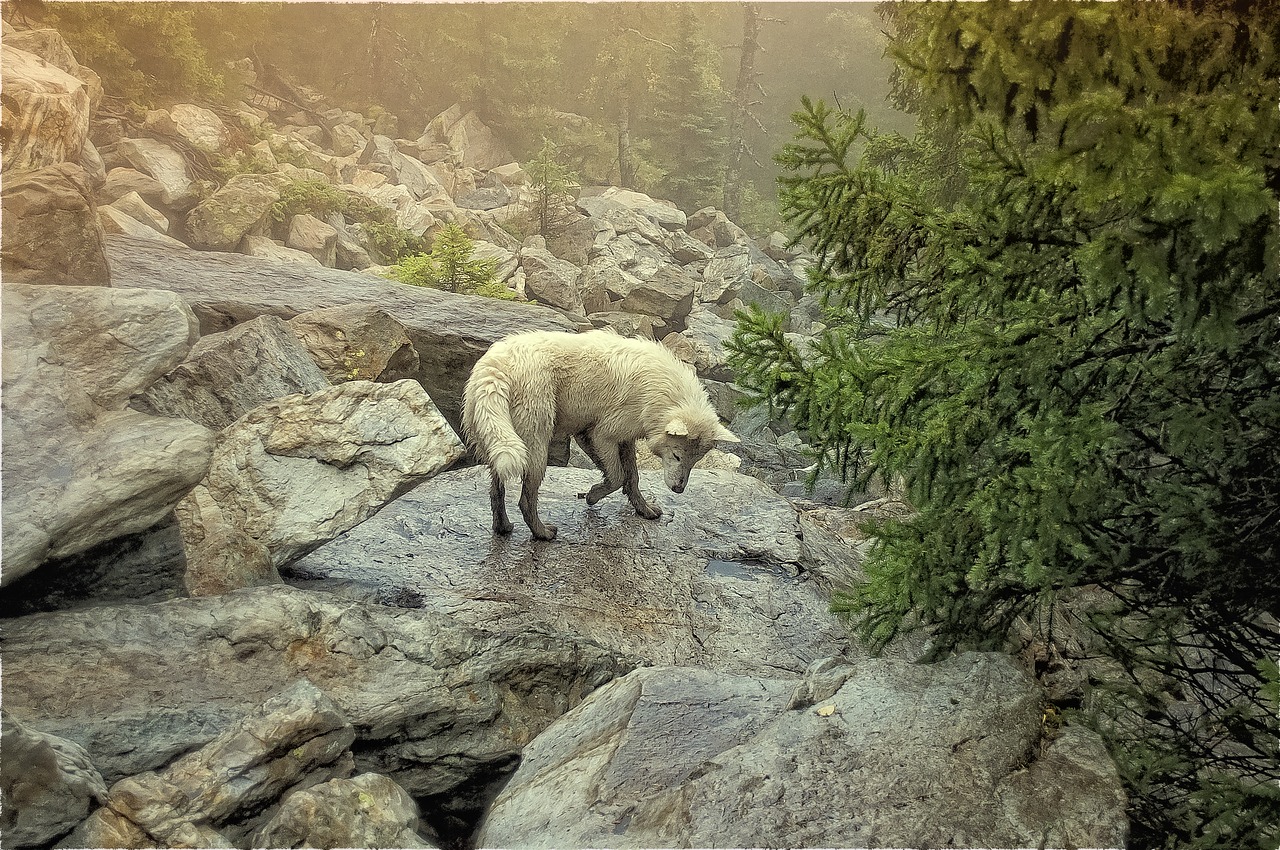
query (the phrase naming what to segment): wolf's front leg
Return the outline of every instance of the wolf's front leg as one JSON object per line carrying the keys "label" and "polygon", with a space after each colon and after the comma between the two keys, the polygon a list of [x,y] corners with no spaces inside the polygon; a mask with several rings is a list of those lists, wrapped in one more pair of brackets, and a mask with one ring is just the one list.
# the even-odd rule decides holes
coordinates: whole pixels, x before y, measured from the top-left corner
{"label": "wolf's front leg", "polygon": [[622,465],[619,458],[617,444],[599,438],[589,430],[576,434],[574,439],[603,474],[603,481],[590,489],[586,495],[587,505],[594,505],[606,496],[614,492],[622,487]]}
{"label": "wolf's front leg", "polygon": [[538,464],[531,457],[530,465],[524,476],[519,504],[524,520],[532,532],[534,537],[541,540],[553,540],[558,530],[556,526],[543,523],[537,511],[538,493],[545,471],[545,457],[542,464]]}
{"label": "wolf's front leg", "polygon": [[662,514],[661,508],[646,501],[639,488],[639,482],[636,449],[634,441],[622,442],[618,447],[622,476],[622,487],[625,494],[639,515],[650,520],[657,520]]}
{"label": "wolf's front leg", "polygon": [[493,530],[495,534],[506,536],[513,530],[513,526],[507,514],[505,499],[505,488],[498,476],[491,471],[491,478],[490,497],[493,520]]}

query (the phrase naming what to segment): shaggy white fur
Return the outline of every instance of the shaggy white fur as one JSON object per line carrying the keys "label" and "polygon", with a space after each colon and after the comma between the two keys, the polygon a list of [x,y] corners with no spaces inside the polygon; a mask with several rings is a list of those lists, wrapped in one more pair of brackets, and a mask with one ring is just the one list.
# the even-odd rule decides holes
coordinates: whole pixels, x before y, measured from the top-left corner
{"label": "shaggy white fur", "polygon": [[521,482],[520,510],[536,538],[553,539],[557,529],[543,524],[537,514],[537,492],[546,470],[548,449],[555,439],[573,436],[604,474],[604,480],[585,495],[589,505],[622,488],[640,515],[656,519],[662,512],[639,494],[634,441],[645,437],[663,462],[666,483],[675,493],[684,490],[691,467],[719,440],[737,443],[738,439],[722,426],[694,370],[660,343],[624,338],[604,330],[579,334],[539,332],[512,335],[497,342],[477,362],[464,390],[463,432],[479,458],[491,467],[491,497],[495,532],[503,535],[512,531],[505,509],[505,486]]}

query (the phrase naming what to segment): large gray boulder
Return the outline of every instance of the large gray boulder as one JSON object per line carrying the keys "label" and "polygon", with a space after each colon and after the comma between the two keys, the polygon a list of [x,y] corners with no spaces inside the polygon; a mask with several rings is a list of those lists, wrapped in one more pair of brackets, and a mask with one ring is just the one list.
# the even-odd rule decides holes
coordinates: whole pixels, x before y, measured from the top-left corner
{"label": "large gray boulder", "polygon": [[970,653],[932,666],[866,658],[851,665],[832,659],[816,664],[802,682],[720,675],[678,668],[640,669],[595,693],[526,748],[519,770],[495,802],[477,840],[481,847],[818,847],[1124,846],[1127,835],[1124,792],[1099,736],[1073,728],[1056,740],[1045,739],[1041,721],[1042,695],[1031,678],[1006,655]]}
{"label": "large gray boulder", "polygon": [[122,290],[100,287],[30,286],[6,283],[3,289],[3,430],[4,496],[3,583],[8,584],[46,560],[76,554],[108,539],[146,529],[162,519],[206,472],[212,448],[212,433],[195,423],[151,416],[124,408],[131,397],[182,361],[196,337],[196,318],[176,294],[157,290]]}
{"label": "large gray boulder", "polygon": [[512,162],[511,153],[473,110],[463,113],[456,104],[438,115],[429,123],[418,141],[419,147],[442,145],[456,153],[459,165],[484,171]]}
{"label": "large gray boulder", "polygon": [[240,174],[233,177],[207,199],[195,206],[186,216],[187,229],[193,245],[209,250],[230,252],[236,250],[246,235],[264,228],[271,208],[280,198],[285,179],[277,174]]}
{"label": "large gray boulder", "polygon": [[366,519],[393,498],[460,459],[465,448],[418,383],[406,379],[392,384],[352,381],[307,394],[289,395],[256,408],[219,433],[208,474],[176,508],[188,561],[186,586],[196,596],[278,581],[277,569]]}
{"label": "large gray boulder", "polygon": [[322,266],[335,267],[338,236],[337,230],[325,222],[308,214],[298,214],[291,217],[287,236],[285,243],[287,247],[306,252],[317,259]]}
{"label": "large gray boulder", "polygon": [[677,664],[767,675],[800,674],[816,658],[851,651],[846,630],[829,611],[830,582],[850,577],[853,560],[812,555],[819,533],[804,536],[790,504],[760,482],[735,473],[696,468],[683,495],[664,490],[660,474],[641,471],[641,488],[663,505],[664,515],[656,522],[640,518],[620,494],[589,509],[579,495],[600,479],[596,470],[550,468],[541,491],[540,512],[561,529],[553,546],[530,539],[522,527],[507,538],[492,535],[486,468],[447,471],[398,499],[373,517],[293,564],[289,573],[313,587],[353,587],[387,600],[411,597],[427,608],[482,626],[536,624],[578,636],[658,664]]}
{"label": "large gray boulder", "polygon": [[419,357],[403,325],[384,310],[373,306],[356,304],[308,311],[288,321],[289,327],[320,369],[332,383],[359,380],[390,382],[415,376],[420,368]]}
{"label": "large gray boulder", "polygon": [[579,272],[578,268],[567,261],[558,259],[545,248],[525,247],[520,251],[520,266],[525,272],[525,290],[529,297],[541,303],[570,312],[582,312],[581,300],[576,284]]}
{"label": "large gray boulder", "polygon": [[311,310],[350,304],[372,305],[385,311],[405,327],[421,361],[416,375],[455,430],[460,428],[462,390],[474,361],[496,341],[509,333],[534,330],[574,330],[575,326],[557,312],[549,308],[409,286],[358,273],[274,263],[231,254],[212,253],[157,246],[121,235],[107,238],[107,255],[112,267],[115,287],[168,288],[182,295],[199,318],[202,334],[214,333],[265,313],[288,319]]}
{"label": "large gray boulder", "polygon": [[107,789],[101,774],[95,769],[83,747],[59,737],[34,730],[15,718],[6,714],[0,722],[3,727],[0,742],[4,757],[0,764],[0,800],[3,806],[0,822],[7,848],[43,847],[67,833],[88,815],[92,807],[104,799]]}
{"label": "large gray boulder", "polygon": [[156,179],[133,168],[125,167],[114,167],[107,172],[104,184],[96,190],[95,198],[98,203],[112,203],[117,199],[134,191],[150,205],[161,204],[165,187]]}
{"label": "large gray boulder", "polygon": [[11,45],[7,38],[4,50],[0,51],[5,91],[2,115],[6,133],[2,168],[6,173],[12,170],[36,169],[67,162],[78,162],[88,137],[90,108],[90,89],[83,81],[34,54]]}
{"label": "large gray boulder", "polygon": [[78,286],[108,286],[112,279],[105,255],[104,231],[90,196],[85,172],[79,165],[64,163],[33,170],[6,173],[0,196],[3,249],[0,253],[4,283],[56,284]]}
{"label": "large gray boulder", "polygon": [[674,265],[664,265],[646,279],[634,285],[623,295],[619,308],[623,311],[658,317],[672,330],[683,330],[693,305],[697,282],[679,267]]}
{"label": "large gray boulder", "polygon": [[348,779],[339,778],[290,795],[273,819],[254,835],[251,847],[283,848],[324,847],[353,847],[431,848],[435,846],[421,837],[418,807],[411,796],[390,778],[375,773],[368,773]]}
{"label": "large gray boulder", "polygon": [[170,222],[164,214],[150,205],[136,192],[131,191],[112,202],[113,207],[161,234],[169,234]]}
{"label": "large gray boulder", "polygon": [[632,234],[654,245],[665,247],[668,241],[668,233],[658,224],[629,205],[621,202],[613,197],[584,195],[577,200],[578,209],[597,220],[606,223],[614,229],[618,235]]}
{"label": "large gray boulder", "polygon": [[521,748],[594,688],[634,667],[634,662],[592,643],[532,626],[473,628],[437,612],[353,602],[327,594],[276,586],[143,606],[130,604],[12,618],[5,623],[5,710],[34,728],[83,745],[108,783],[164,766],[230,729],[250,711],[304,677],[326,694],[356,730],[355,768],[391,775],[414,796],[441,794],[471,782],[486,781],[512,766]]}
{"label": "large gray boulder", "polygon": [[668,231],[680,231],[686,228],[688,221],[686,215],[682,212],[670,201],[656,200],[645,194],[635,191],[612,186],[599,189],[583,189],[580,198],[580,206],[596,209],[604,209],[604,204],[626,208]]}
{"label": "large gray boulder", "polygon": [[742,228],[735,224],[721,211],[712,207],[708,207],[697,211],[688,218],[687,229],[690,235],[713,248],[724,248],[735,245],[752,245],[752,240]]}
{"label": "large gray boulder", "polygon": [[316,784],[330,779],[329,769],[353,743],[356,732],[332,701],[311,683],[299,679],[198,750],[183,757],[159,772],[146,772],[117,781],[108,791],[103,807],[81,824],[64,844],[79,847],[234,847],[225,830],[270,805],[294,786]]}
{"label": "large gray boulder", "polygon": [[258,406],[286,395],[319,391],[330,383],[287,323],[277,317],[264,315],[223,332],[202,337],[179,366],[155,382],[134,400],[133,407],[144,412],[189,419],[217,432]]}
{"label": "large gray boulder", "polygon": [[188,209],[198,201],[196,184],[182,155],[163,142],[149,138],[126,138],[117,143],[116,150],[136,169],[156,179],[163,187],[160,201],[166,206],[182,210]]}
{"label": "large gray boulder", "polygon": [[214,152],[223,152],[229,145],[229,132],[224,122],[211,110],[195,104],[179,103],[167,110],[175,132],[191,144],[203,150]]}
{"label": "large gray boulder", "polygon": [[413,200],[431,203],[449,203],[449,195],[430,169],[417,159],[407,156],[398,149],[394,141],[386,136],[374,135],[365,145],[358,160],[359,164],[370,170],[383,175],[407,189]]}

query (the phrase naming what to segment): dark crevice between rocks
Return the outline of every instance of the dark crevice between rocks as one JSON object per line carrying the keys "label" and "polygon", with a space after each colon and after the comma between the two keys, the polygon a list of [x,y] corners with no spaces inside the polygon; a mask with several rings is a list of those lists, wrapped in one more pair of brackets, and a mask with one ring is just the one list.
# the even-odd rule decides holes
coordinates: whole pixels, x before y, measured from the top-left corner
{"label": "dark crevice between rocks", "polygon": [[0,619],[41,612],[65,610],[120,603],[145,604],[186,596],[184,578],[187,564],[176,518],[171,512],[164,520],[147,530],[107,541],[76,555],[47,561],[35,570],[6,586],[0,596]]}
{"label": "dark crevice between rocks", "polygon": [[418,803],[424,828],[420,831],[423,837],[433,841],[443,850],[475,850],[478,831],[493,802],[513,776],[520,761],[520,756],[512,754],[487,765],[484,772],[445,793],[414,798]]}

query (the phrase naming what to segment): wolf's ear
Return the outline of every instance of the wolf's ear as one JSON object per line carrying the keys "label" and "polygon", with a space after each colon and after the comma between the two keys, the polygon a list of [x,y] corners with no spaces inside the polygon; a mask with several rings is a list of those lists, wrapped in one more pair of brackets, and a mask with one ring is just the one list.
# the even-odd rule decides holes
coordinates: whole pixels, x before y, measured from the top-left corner
{"label": "wolf's ear", "polygon": [[689,436],[689,429],[687,423],[682,419],[678,418],[674,418],[665,426],[665,433],[670,436],[681,437]]}
{"label": "wolf's ear", "polygon": [[717,430],[714,436],[714,440],[730,443],[740,443],[741,439],[722,425],[718,425]]}

